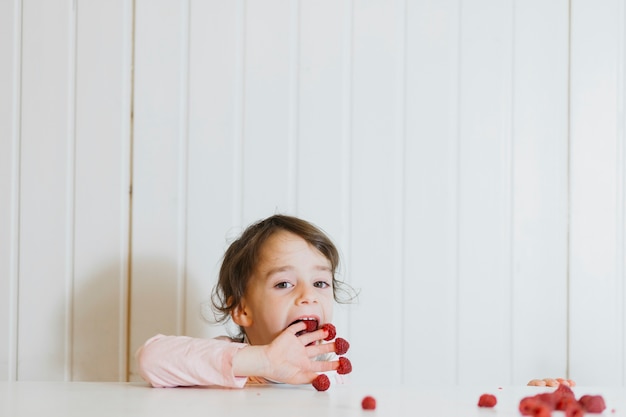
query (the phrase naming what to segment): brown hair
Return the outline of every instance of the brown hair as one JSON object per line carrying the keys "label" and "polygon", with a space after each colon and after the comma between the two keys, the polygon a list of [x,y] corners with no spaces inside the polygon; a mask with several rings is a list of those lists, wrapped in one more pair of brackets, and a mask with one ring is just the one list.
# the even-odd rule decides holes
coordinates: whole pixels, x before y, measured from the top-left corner
{"label": "brown hair", "polygon": [[277,232],[282,230],[290,232],[300,237],[314,247],[324,256],[328,259],[331,265],[333,294],[336,302],[345,303],[351,301],[354,297],[353,290],[346,284],[338,280],[335,276],[340,260],[338,250],[326,234],[316,226],[304,220],[291,216],[277,214],[260,221],[249,226],[238,239],[231,243],[224,255],[217,283],[213,289],[212,298],[212,303],[218,322],[223,322],[229,319],[231,313],[239,304],[244,294],[250,278],[257,264],[261,248],[268,238]]}

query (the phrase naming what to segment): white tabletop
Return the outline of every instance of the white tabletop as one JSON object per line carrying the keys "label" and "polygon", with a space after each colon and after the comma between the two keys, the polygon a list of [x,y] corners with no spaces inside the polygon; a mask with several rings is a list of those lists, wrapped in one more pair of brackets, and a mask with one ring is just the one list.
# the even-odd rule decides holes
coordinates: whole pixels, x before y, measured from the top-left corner
{"label": "white tabletop", "polygon": [[[100,416],[203,417],[221,416],[236,417],[359,416],[371,417],[420,415],[427,416],[451,416],[480,417],[519,416],[518,405],[521,398],[554,389],[541,387],[495,387],[418,388],[409,386],[385,387],[360,386],[353,384],[332,386],[327,392],[318,392],[310,386],[252,386],[242,389],[190,388],[156,389],[143,384],[127,383],[73,382],[0,382],[0,416],[5,417],[96,417]],[[584,394],[604,395],[607,407],[603,416],[626,416],[626,388],[618,387],[574,387],[577,397]],[[491,393],[497,396],[498,403],[493,409],[477,408],[478,397],[484,393]],[[373,411],[362,411],[361,400],[366,395],[373,395],[377,401],[377,409]],[[554,412],[555,417],[562,416],[563,412]]]}

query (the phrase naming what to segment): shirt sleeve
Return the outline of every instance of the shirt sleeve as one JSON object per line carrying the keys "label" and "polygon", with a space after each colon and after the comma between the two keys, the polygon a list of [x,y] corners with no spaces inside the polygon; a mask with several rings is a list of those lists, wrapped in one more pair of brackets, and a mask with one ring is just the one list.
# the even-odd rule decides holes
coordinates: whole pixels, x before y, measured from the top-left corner
{"label": "shirt sleeve", "polygon": [[224,338],[206,339],[183,336],[167,336],[159,334],[146,341],[143,346],[139,348],[136,354],[140,376],[154,387],[201,386],[216,386],[236,388],[241,388],[247,383],[247,377],[238,377],[233,374],[232,360],[236,352],[247,345]]}

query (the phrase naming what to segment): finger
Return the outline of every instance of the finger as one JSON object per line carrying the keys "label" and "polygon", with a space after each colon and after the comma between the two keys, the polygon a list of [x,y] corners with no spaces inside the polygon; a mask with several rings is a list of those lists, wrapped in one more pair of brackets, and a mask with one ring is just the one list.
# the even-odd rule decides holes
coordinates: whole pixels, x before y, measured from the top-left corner
{"label": "finger", "polygon": [[334,343],[317,343],[319,344],[314,344],[306,347],[306,353],[309,358],[313,358],[323,354],[331,353],[335,352],[335,348]]}
{"label": "finger", "polygon": [[568,382],[570,387],[572,387],[576,386],[576,384],[574,380],[569,379],[567,380]]}
{"label": "finger", "polygon": [[563,378],[556,378],[556,382],[557,380],[558,384],[562,384],[569,387],[570,386],[569,381]]}
{"label": "finger", "polygon": [[309,383],[311,383],[320,375],[316,372],[307,372],[305,375],[304,379]]}
{"label": "finger", "polygon": [[303,321],[299,321],[287,327],[284,331],[290,333],[294,335],[299,332],[303,330],[306,330],[307,326],[305,322]]}
{"label": "finger", "polygon": [[312,361],[311,366],[312,370],[316,372],[325,372],[334,371],[338,369],[339,365],[339,361]]}
{"label": "finger", "polygon": [[311,343],[323,340],[327,336],[327,332],[323,330],[320,329],[313,332],[306,333],[300,336],[299,337],[299,338],[303,343],[306,346],[310,345]]}
{"label": "finger", "polygon": [[530,381],[529,381],[527,385],[530,386],[546,386],[546,382],[544,380],[534,379]]}
{"label": "finger", "polygon": [[303,384],[312,383],[318,375],[316,372],[310,371],[303,371],[284,381],[279,381],[289,384]]}
{"label": "finger", "polygon": [[551,387],[555,387],[559,385],[559,383],[557,380],[550,378],[545,378],[544,380],[546,384],[546,386]]}

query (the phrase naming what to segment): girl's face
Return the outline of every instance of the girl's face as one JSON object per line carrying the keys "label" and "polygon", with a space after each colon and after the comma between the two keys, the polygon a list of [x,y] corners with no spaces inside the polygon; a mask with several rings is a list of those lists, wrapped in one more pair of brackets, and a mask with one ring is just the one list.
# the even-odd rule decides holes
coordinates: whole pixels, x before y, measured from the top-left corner
{"label": "girl's face", "polygon": [[333,275],[329,260],[316,249],[299,236],[286,231],[279,231],[268,238],[261,248],[259,261],[249,281],[246,291],[239,307],[233,315],[234,322],[243,327],[250,343],[254,345],[265,345],[272,341],[288,326],[298,320],[307,319],[317,320],[319,326],[332,320],[334,299],[332,283]]}

